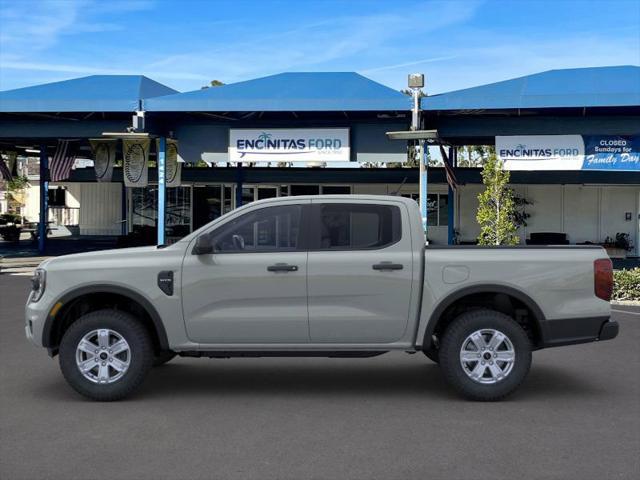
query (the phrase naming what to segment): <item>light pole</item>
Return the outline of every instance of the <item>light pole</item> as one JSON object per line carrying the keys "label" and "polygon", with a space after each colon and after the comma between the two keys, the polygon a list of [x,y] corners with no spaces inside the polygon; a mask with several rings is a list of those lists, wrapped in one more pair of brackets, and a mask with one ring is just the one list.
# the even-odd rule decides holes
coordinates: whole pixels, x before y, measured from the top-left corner
{"label": "light pole", "polygon": [[[423,139],[419,139],[416,148],[416,155],[419,165],[419,203],[421,214],[423,230],[426,241],[427,233],[427,173],[425,143]],[[411,90],[413,101],[411,131],[417,131],[420,127],[419,122],[420,96],[421,90],[424,86],[424,74],[409,74],[408,79],[408,86]]]}

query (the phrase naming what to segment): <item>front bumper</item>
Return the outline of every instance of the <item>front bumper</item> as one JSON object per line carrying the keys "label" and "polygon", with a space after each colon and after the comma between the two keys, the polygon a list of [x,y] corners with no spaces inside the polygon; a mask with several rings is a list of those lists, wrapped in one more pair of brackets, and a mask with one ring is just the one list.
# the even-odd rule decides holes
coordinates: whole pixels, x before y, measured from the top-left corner
{"label": "front bumper", "polygon": [[542,325],[542,347],[545,348],[559,346],[585,343],[597,341],[609,340],[615,338],[619,332],[619,324],[608,317],[594,317],[592,318],[581,318],[550,320],[545,321]]}

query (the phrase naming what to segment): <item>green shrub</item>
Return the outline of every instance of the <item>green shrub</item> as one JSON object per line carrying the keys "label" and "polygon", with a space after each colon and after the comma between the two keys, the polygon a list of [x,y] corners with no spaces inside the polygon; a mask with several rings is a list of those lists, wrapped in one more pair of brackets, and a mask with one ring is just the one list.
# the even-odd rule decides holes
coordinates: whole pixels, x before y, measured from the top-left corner
{"label": "green shrub", "polygon": [[636,268],[632,269],[614,270],[614,289],[612,299],[617,300],[635,300],[640,301],[640,268]]}

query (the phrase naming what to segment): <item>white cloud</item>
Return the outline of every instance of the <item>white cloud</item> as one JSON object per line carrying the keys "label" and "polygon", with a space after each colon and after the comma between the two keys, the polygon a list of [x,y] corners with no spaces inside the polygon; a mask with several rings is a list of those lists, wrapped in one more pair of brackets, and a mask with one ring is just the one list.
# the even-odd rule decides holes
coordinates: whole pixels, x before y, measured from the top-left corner
{"label": "white cloud", "polygon": [[304,23],[299,17],[280,20],[276,15],[267,22],[249,15],[232,20],[215,17],[215,5],[211,11],[212,18],[193,19],[198,25],[167,24],[163,30],[150,31],[147,43],[110,41],[99,43],[103,38],[89,33],[113,31],[141,23],[140,36],[122,33],[123,39],[145,36],[144,11],[155,5],[148,1],[106,1],[88,0],[66,1],[46,0],[34,9],[31,2],[2,3],[0,10],[0,89],[89,74],[144,74],[182,90],[196,89],[215,78],[228,83],[286,71],[311,71],[334,70],[359,71],[380,82],[399,89],[404,88],[408,70],[423,70],[427,77],[427,92],[434,93],[473,86],[555,68],[640,63],[640,32],[638,27],[614,25],[610,29],[562,30],[536,35],[508,35],[494,24],[470,21],[479,13],[480,2],[415,2],[410,8],[402,8],[391,2],[354,16],[336,14],[330,18]]}
{"label": "white cloud", "polygon": [[452,48],[446,51],[457,56],[462,60],[453,65],[443,65],[435,64],[428,69],[427,91],[431,94],[471,87],[554,69],[560,69],[635,64],[640,65],[640,29],[627,36],[612,37],[605,33],[601,35],[594,33],[589,36],[559,33],[545,38],[523,38],[497,35],[492,32],[482,35],[476,34],[477,46],[465,48]]}
{"label": "white cloud", "polygon": [[37,2],[27,1],[8,3],[3,2],[0,7],[0,21],[2,25],[0,32],[0,59],[5,56],[26,58],[57,45],[61,37],[89,33],[122,30],[122,25],[97,19],[110,14],[144,10],[152,7],[153,3],[146,1],[134,1],[62,0],[42,0]]}
{"label": "white cloud", "polygon": [[456,55],[447,55],[449,56],[444,56],[428,58],[419,60],[413,61],[397,64],[387,65],[379,67],[362,70],[361,73],[366,74],[374,73],[381,71],[390,70],[403,69],[410,66],[414,66],[421,65],[426,63],[430,63],[451,60],[459,57]]}
{"label": "white cloud", "polygon": [[[470,19],[480,4],[476,2],[419,3],[410,14],[415,18],[429,18],[429,21],[413,22],[407,12],[396,10],[389,13],[364,14],[357,16],[338,16],[325,21],[304,24],[291,29],[276,24],[271,27],[277,32],[240,41],[225,40],[222,46],[206,46],[184,52],[157,58],[148,64],[149,68],[208,73],[210,78],[217,78],[227,83],[285,71],[318,70],[335,69],[335,64],[344,65],[343,70],[373,71],[390,70],[402,65],[379,65],[379,59],[387,49],[387,44],[397,42],[420,43],[422,38],[427,34]],[[413,64],[437,61],[438,57],[408,62]],[[238,32],[237,38],[244,38],[243,32]],[[398,51],[390,53],[395,56]]]}
{"label": "white cloud", "polygon": [[[83,65],[73,65],[48,63],[12,61],[3,62],[2,67],[8,69],[67,73],[74,73],[88,75],[137,75],[141,74],[140,70],[120,68],[95,67]],[[208,76],[184,72],[171,72],[159,70],[161,71],[150,71],[144,72],[148,75],[155,76],[163,76],[166,78],[185,80],[195,80],[199,81],[207,80]]]}

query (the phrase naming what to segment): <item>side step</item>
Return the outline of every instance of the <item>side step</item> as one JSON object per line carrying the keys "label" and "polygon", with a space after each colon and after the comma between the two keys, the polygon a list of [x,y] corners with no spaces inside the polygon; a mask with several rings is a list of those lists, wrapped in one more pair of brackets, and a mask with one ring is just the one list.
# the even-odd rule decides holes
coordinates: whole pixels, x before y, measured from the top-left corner
{"label": "side step", "polygon": [[338,358],[368,358],[378,356],[388,352],[386,351],[293,351],[290,350],[286,351],[183,351],[177,353],[180,357],[186,357],[230,358],[243,357],[251,358],[268,357],[315,357]]}

